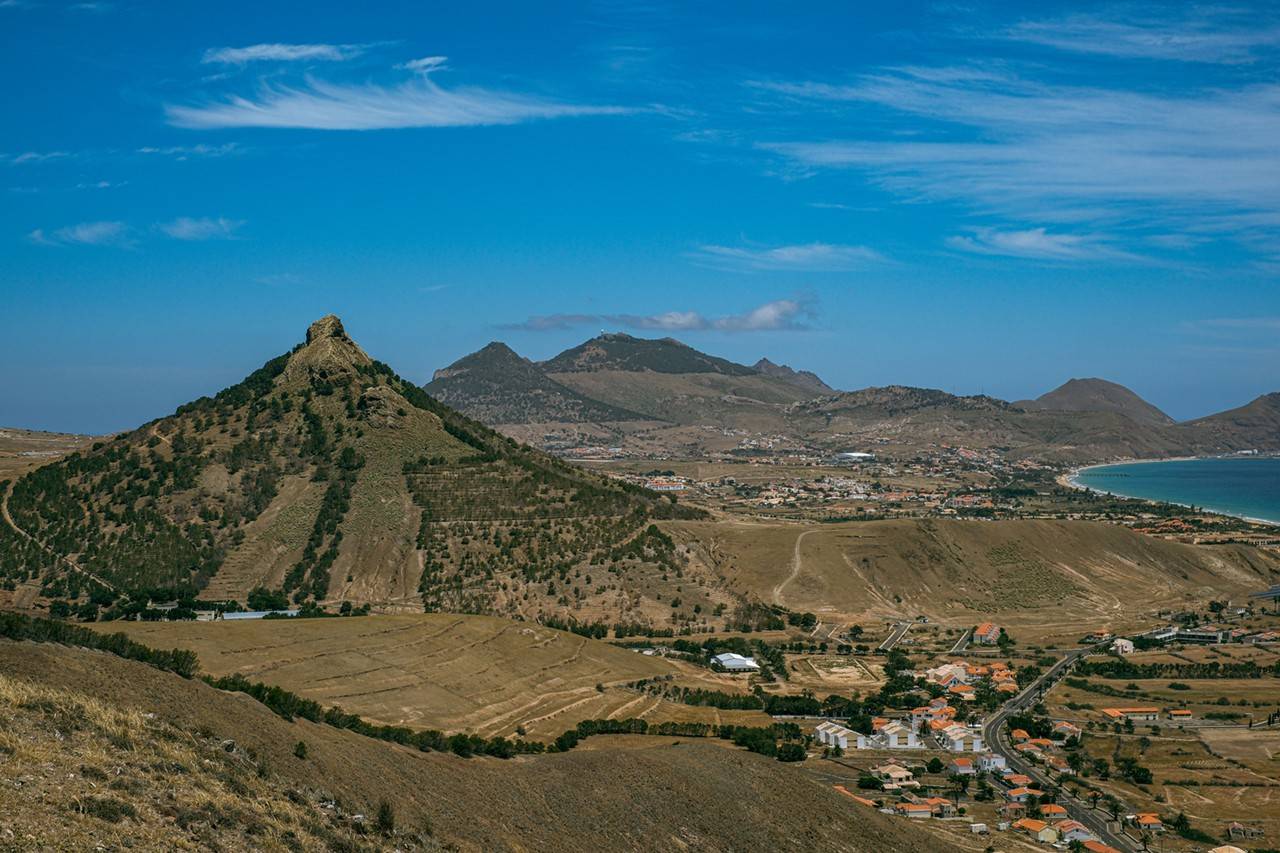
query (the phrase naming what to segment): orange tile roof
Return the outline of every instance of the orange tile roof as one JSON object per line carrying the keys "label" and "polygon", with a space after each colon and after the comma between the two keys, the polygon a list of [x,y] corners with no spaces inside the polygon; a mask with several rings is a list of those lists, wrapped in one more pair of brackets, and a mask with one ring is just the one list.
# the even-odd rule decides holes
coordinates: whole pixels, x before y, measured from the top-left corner
{"label": "orange tile roof", "polygon": [[1091,853],[1120,853],[1119,850],[1096,840],[1083,841],[1083,847]]}
{"label": "orange tile roof", "polygon": [[1067,811],[1066,808],[1058,804],[1045,804],[1040,807],[1041,813],[1047,815],[1066,815]]}
{"label": "orange tile roof", "polygon": [[1013,823],[1013,827],[1027,830],[1031,832],[1038,833],[1049,825],[1043,821],[1031,818],[1023,818]]}

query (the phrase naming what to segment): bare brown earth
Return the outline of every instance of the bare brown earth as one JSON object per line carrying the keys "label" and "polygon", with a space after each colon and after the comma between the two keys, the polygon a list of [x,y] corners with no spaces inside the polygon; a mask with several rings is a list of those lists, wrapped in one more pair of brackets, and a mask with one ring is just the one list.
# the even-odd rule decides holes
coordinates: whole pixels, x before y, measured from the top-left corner
{"label": "bare brown earth", "polygon": [[[334,798],[344,810],[372,815],[381,799],[392,805],[398,828],[423,834],[463,851],[538,850],[848,851],[854,853],[956,849],[914,825],[860,807],[799,768],[706,741],[653,738],[654,745],[609,749],[606,739],[591,739],[592,748],[505,761],[419,752],[306,721],[286,722],[246,696],[227,693],[112,656],[56,646],[0,642],[0,671],[9,682],[75,692],[121,712],[141,712],[182,733],[233,740],[235,754],[254,764],[275,789],[293,789],[304,802]],[[17,850],[59,848],[68,826],[85,827],[84,819],[68,815],[74,800],[90,788],[74,763],[62,761],[28,769],[29,784],[0,786],[5,815],[22,814],[24,837],[16,841]],[[163,830],[169,839],[181,835],[147,802],[140,803],[137,816],[115,824],[87,822],[101,840],[143,839]],[[206,782],[209,768],[194,762],[187,773],[164,772],[165,781],[184,799]],[[144,750],[153,750],[148,729],[129,732]],[[307,758],[293,754],[299,740],[307,744]],[[0,751],[0,767],[14,760],[13,754]],[[231,788],[221,801],[243,799]],[[272,847],[239,843],[227,849]],[[41,748],[48,750],[52,732],[43,737]]]}
{"label": "bare brown earth", "polygon": [[1080,521],[1025,520],[996,522],[904,519],[819,525],[748,522],[671,522],[668,528],[691,545],[695,559],[710,564],[741,589],[796,610],[814,612],[824,621],[866,621],[919,616],[963,628],[989,618],[1019,629],[1025,639],[1068,640],[1095,628],[1123,629],[1149,622],[1157,611],[1217,598],[1241,598],[1280,579],[1280,556],[1245,546],[1194,546],[1143,536],[1118,526]]}
{"label": "bare brown earth", "polygon": [[583,719],[640,717],[654,723],[671,720],[760,725],[770,721],[762,712],[730,712],[675,704],[622,686],[639,680],[670,676],[682,682],[729,690],[742,689],[741,677],[720,675],[657,657],[649,657],[591,639],[537,625],[490,617],[453,614],[409,614],[331,619],[273,620],[166,623],[98,623],[103,631],[123,631],[147,646],[195,650],[205,671],[215,675],[240,674],[358,714],[376,722],[495,736],[515,734],[522,727],[529,737],[551,739]]}

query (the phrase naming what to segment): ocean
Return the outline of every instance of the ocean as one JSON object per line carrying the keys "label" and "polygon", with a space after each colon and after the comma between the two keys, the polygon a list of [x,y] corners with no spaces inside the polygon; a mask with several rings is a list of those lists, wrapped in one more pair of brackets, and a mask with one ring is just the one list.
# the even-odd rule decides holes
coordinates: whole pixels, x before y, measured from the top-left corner
{"label": "ocean", "polygon": [[1126,497],[1141,498],[1198,507],[1229,515],[1280,524],[1280,457],[1237,457],[1120,464],[1095,467],[1082,470],[1073,479],[1077,485]]}

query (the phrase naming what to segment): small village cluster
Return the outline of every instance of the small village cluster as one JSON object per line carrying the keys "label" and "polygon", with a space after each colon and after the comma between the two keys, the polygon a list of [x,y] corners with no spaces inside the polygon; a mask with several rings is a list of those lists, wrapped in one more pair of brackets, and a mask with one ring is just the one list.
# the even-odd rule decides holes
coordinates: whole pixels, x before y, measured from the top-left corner
{"label": "small village cluster", "polygon": [[[1112,853],[1115,849],[1100,842],[1085,824],[1072,818],[1064,805],[1041,801],[1044,795],[1031,776],[1009,769],[1005,757],[985,749],[980,735],[951,720],[956,710],[941,698],[911,712],[910,724],[878,718],[873,722],[876,732],[869,736],[852,732],[841,726],[826,721],[817,727],[817,740],[830,748],[846,748],[850,743],[859,749],[924,749],[928,747],[915,731],[929,731],[941,748],[957,753],[943,769],[946,776],[997,779],[1005,801],[999,806],[997,830],[1019,832],[1045,844],[1080,842],[1091,853]],[[963,811],[957,801],[936,795],[924,796],[916,793],[922,786],[914,771],[901,764],[892,762],[871,768],[868,774],[879,782],[881,791],[898,796],[898,802],[883,805],[847,790],[843,791],[857,801],[885,812],[914,819],[959,817]],[[1072,767],[1053,752],[1082,731],[1069,721],[1055,722],[1050,738],[1033,738],[1020,728],[1012,731],[1015,748],[1026,757],[1061,774],[1073,774]],[[1145,814],[1133,816],[1140,828],[1152,832],[1164,831],[1158,816]],[[981,833],[989,831],[985,824],[973,823],[970,830]]]}

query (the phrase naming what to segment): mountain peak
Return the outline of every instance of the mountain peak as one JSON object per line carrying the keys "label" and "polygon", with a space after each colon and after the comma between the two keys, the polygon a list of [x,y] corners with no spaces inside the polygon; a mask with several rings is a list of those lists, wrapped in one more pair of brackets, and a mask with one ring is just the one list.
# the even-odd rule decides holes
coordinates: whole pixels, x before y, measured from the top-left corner
{"label": "mountain peak", "polygon": [[340,318],[332,313],[321,318],[310,325],[307,332],[306,341],[309,344],[322,339],[331,337],[343,339],[347,337]]}
{"label": "mountain peak", "polygon": [[756,371],[762,374],[781,379],[809,391],[819,394],[826,394],[835,393],[833,389],[812,371],[797,370],[787,365],[776,364],[767,358],[762,358],[751,367]]}
{"label": "mountain peak", "polygon": [[357,366],[369,366],[374,362],[347,334],[340,319],[335,315],[330,314],[312,323],[307,330],[306,343],[291,354],[284,372],[285,377],[290,379],[315,380],[330,380],[339,376],[355,374]]}
{"label": "mountain peak", "polygon": [[1018,407],[1033,410],[1071,411],[1079,412],[1094,411],[1119,413],[1138,423],[1156,426],[1173,424],[1173,419],[1126,387],[1110,381],[1093,377],[1070,379],[1057,388],[1033,400],[1017,402]]}
{"label": "mountain peak", "polygon": [[671,337],[656,339],[634,337],[624,333],[604,333],[558,355],[542,364],[545,371],[550,374],[601,371],[646,372],[675,374],[698,373],[712,373],[733,376],[744,376],[756,373],[753,369],[730,361],[703,353]]}

